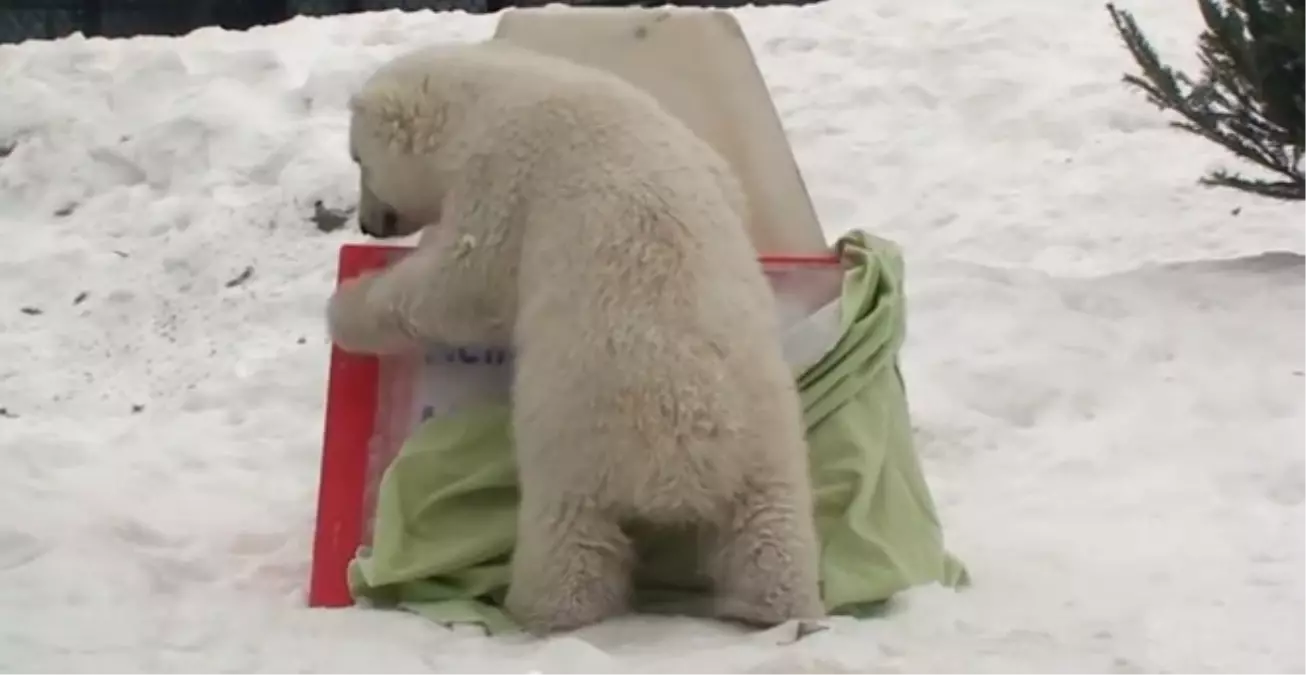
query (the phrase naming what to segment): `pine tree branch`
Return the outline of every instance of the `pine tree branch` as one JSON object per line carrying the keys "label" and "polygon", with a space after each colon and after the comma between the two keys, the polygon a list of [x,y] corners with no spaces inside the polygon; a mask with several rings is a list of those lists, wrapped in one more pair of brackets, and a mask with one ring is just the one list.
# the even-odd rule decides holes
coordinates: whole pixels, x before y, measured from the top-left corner
{"label": "pine tree branch", "polygon": [[[1219,124],[1200,112],[1203,104],[1219,101],[1220,106],[1232,111],[1238,109],[1223,100],[1221,93],[1214,88],[1206,89],[1195,87],[1184,79],[1191,91],[1187,95],[1180,91],[1175,72],[1161,64],[1145,40],[1138,39],[1126,41],[1150,81],[1133,75],[1124,75],[1124,81],[1144,92],[1150,102],[1163,110],[1169,110],[1180,114],[1185,120],[1170,123],[1171,125],[1225,146],[1240,157],[1277,173],[1283,171],[1268,149],[1258,142],[1255,134],[1248,136],[1251,142],[1233,133],[1222,131]],[[1142,36],[1132,18],[1126,13],[1121,19],[1129,34]],[[1239,117],[1230,111],[1227,119],[1236,124]]]}
{"label": "pine tree branch", "polygon": [[1108,3],[1107,8],[1118,34],[1142,71],[1140,75],[1124,74],[1123,82],[1144,94],[1149,102],[1164,111],[1176,113],[1180,118],[1169,125],[1221,145],[1234,155],[1286,179],[1278,182],[1249,179],[1220,170],[1199,180],[1200,184],[1224,186],[1282,199],[1306,199],[1300,166],[1302,157],[1302,70],[1301,17],[1303,0],[1227,0],[1232,8],[1222,8],[1216,0],[1197,0],[1208,29],[1199,38],[1200,81],[1196,82],[1163,64],[1132,16]]}
{"label": "pine tree branch", "polygon": [[1299,180],[1274,181],[1276,182],[1249,179],[1223,171],[1215,171],[1210,175],[1200,179],[1199,183],[1206,186],[1228,187],[1267,197],[1288,201],[1298,201],[1306,199],[1306,184]]}

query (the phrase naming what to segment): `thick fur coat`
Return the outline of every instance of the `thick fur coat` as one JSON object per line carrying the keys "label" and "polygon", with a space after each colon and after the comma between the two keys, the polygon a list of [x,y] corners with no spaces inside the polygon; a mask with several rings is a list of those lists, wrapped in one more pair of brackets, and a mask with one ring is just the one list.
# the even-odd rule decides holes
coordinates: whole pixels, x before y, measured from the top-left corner
{"label": "thick fur coat", "polygon": [[714,615],[760,625],[823,616],[806,442],[794,377],[782,357],[775,301],[747,235],[742,191],[724,159],[650,96],[613,75],[496,41],[425,48],[400,57],[378,69],[351,101],[350,148],[361,172],[359,215],[362,230],[380,238],[422,233],[416,250],[386,271],[343,284],[328,306],[331,335],[343,350],[391,354],[427,341],[449,344],[510,344],[514,350],[513,418],[521,491],[520,521],[506,609],[537,635],[584,626],[628,610],[636,554],[631,535],[642,526],[691,528],[696,534],[701,571],[713,582]]}

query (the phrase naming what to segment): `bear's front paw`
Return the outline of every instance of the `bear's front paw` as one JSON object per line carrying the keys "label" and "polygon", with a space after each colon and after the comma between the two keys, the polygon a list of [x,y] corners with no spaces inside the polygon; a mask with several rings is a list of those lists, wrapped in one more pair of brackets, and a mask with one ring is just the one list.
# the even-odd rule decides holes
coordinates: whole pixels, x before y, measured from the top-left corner
{"label": "bear's front paw", "polygon": [[327,320],[329,336],[334,344],[346,352],[369,354],[389,354],[405,351],[415,347],[413,341],[390,319],[391,309],[384,303],[378,301],[373,291],[378,278],[377,273],[368,273],[341,283],[329,301],[327,311]]}

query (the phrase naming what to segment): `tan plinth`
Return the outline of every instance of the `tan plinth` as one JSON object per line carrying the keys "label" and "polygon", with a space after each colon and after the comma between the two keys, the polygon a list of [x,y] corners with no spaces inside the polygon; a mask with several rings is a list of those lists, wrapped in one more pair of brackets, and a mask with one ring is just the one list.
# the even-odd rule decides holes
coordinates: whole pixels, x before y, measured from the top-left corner
{"label": "tan plinth", "polygon": [[648,91],[726,158],[742,180],[752,211],[751,233],[759,254],[799,254],[826,253],[829,249],[773,103],[744,34],[734,17],[725,11],[700,9],[584,8],[555,6],[504,11],[493,37],[609,71]]}

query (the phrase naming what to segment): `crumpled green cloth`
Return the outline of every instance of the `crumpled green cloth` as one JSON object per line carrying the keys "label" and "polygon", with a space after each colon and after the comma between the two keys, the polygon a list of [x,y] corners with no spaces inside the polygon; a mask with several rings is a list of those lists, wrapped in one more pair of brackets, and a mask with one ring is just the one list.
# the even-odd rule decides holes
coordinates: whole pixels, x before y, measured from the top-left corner
{"label": "crumpled green cloth", "polygon": [[[946,550],[936,509],[914,448],[904,383],[898,366],[898,353],[906,332],[902,256],[893,242],[853,230],[836,244],[846,263],[833,344],[797,375],[808,432],[811,474],[821,546],[821,574],[825,604],[832,613],[868,616],[896,593],[914,586],[935,583],[954,588],[970,583],[964,564]],[[349,585],[356,600],[413,611],[441,624],[476,623],[495,633],[518,629],[500,607],[507,586],[509,558],[514,545],[518,497],[508,407],[492,404],[430,420],[416,429],[384,474],[379,487],[371,546],[361,550],[349,568]],[[645,588],[642,596],[651,610],[661,601],[662,610],[692,612],[692,600],[676,605],[676,592],[685,598],[706,592],[695,580],[684,579],[683,588]],[[679,547],[671,540],[651,556],[663,560],[658,582],[666,582]]]}

